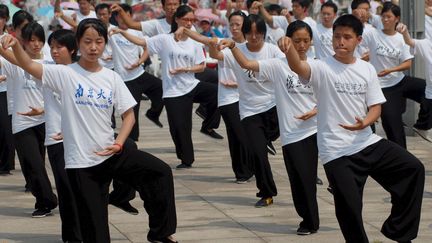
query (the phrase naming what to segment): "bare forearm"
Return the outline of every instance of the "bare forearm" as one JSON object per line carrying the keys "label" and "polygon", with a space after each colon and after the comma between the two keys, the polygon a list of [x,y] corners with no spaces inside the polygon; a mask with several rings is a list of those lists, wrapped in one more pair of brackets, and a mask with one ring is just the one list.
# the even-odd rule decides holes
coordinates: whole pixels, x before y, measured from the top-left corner
{"label": "bare forearm", "polygon": [[377,121],[381,114],[381,104],[378,104],[368,107],[368,112],[366,116],[363,120],[363,128],[367,127],[371,125],[376,121]]}
{"label": "bare forearm", "polygon": [[141,31],[142,29],[141,23],[133,20],[131,17],[124,12],[122,12],[119,14],[120,16],[128,27],[129,28]]}
{"label": "bare forearm", "polygon": [[120,30],[120,32],[126,39],[135,44],[143,47],[146,48],[146,40],[144,38],[140,38],[129,33],[123,30]]}
{"label": "bare forearm", "polygon": [[255,60],[250,60],[246,58],[240,50],[236,47],[235,47],[231,49],[231,51],[234,57],[241,67],[255,72],[259,72],[259,65],[257,61]]}
{"label": "bare forearm", "polygon": [[395,67],[391,68],[389,68],[391,71],[392,72],[404,71],[410,69],[412,64],[412,60],[408,60],[399,65]]}
{"label": "bare forearm", "polygon": [[42,65],[32,60],[24,50],[21,45],[17,43],[12,48],[16,59],[20,67],[29,73],[39,81],[42,79],[42,71],[43,73]]}
{"label": "bare forearm", "polygon": [[122,115],[123,120],[122,123],[119,133],[115,141],[115,143],[117,143],[123,145],[130,133],[135,122],[135,119],[132,107],[125,112]]}
{"label": "bare forearm", "polygon": [[205,45],[209,45],[211,40],[211,38],[209,38],[203,35],[198,33],[198,32],[190,30],[191,29],[184,28],[184,32],[186,35],[192,39]]}
{"label": "bare forearm", "polygon": [[302,79],[309,80],[310,76],[310,68],[307,62],[301,60],[297,52],[293,46],[291,46],[286,54],[286,56],[289,66],[291,70],[298,74]]}
{"label": "bare forearm", "polygon": [[406,44],[410,46],[412,49],[415,45],[415,41],[413,40],[408,32],[409,31],[407,31],[403,33],[403,37]]}

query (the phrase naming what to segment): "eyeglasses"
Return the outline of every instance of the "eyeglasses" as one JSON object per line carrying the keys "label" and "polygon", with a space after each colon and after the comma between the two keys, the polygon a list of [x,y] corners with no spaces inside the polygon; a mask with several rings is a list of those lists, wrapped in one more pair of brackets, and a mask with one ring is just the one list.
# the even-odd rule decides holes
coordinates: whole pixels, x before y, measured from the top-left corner
{"label": "eyeglasses", "polygon": [[198,20],[195,18],[188,18],[184,17],[179,19],[186,22],[190,22],[194,23]]}

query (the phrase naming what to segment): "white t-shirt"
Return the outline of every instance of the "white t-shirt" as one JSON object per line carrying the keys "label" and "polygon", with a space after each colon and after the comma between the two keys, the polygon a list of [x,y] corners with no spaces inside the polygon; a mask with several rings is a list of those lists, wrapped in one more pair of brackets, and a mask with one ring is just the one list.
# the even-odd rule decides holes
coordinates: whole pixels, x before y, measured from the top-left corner
{"label": "white t-shirt", "polygon": [[[356,48],[354,54],[354,56],[360,58],[365,54],[369,52],[369,47],[368,47],[366,42],[365,41],[361,41],[359,45]],[[368,35],[372,35],[373,33],[371,32],[375,30],[375,28],[370,24],[365,22],[362,35],[363,40],[365,39],[363,38],[368,38]]]}
{"label": "white t-shirt", "polygon": [[45,107],[44,106],[45,114],[45,146],[53,145],[59,143],[64,141],[62,140],[55,140],[51,137],[58,135],[56,134],[61,133],[61,99],[60,95],[50,89],[46,87],[43,87],[43,95]]}
{"label": "white t-shirt", "polygon": [[317,123],[316,116],[305,121],[295,118],[296,117],[312,110],[316,105],[316,99],[314,95],[313,89],[310,84],[302,84],[299,79],[297,74],[291,71],[287,63],[286,58],[280,59],[273,58],[275,59],[259,60],[259,77],[273,81],[274,85],[276,101],[276,105],[278,113],[278,117],[282,146],[302,140],[316,133],[317,131]]}
{"label": "white t-shirt", "polygon": [[83,20],[85,19],[92,18],[97,18],[96,12],[91,10],[88,15],[83,15],[80,11],[76,11],[76,20],[78,24]]}
{"label": "white t-shirt", "polygon": [[335,53],[333,49],[332,36],[333,38],[333,29],[324,27],[320,22],[313,33],[313,43],[315,48],[315,52],[316,58],[321,59],[322,59],[329,56],[333,56]]}
{"label": "white t-shirt", "polygon": [[382,30],[383,29],[383,25],[381,20],[381,16],[380,15],[372,14],[371,15],[371,16],[369,20],[370,24],[375,28],[379,30]]}
{"label": "white t-shirt", "polygon": [[[219,80],[218,85],[218,107],[234,103],[239,101],[239,96],[238,89],[233,87],[227,87],[220,82],[236,82],[237,78],[235,73],[234,70],[224,65],[224,61],[218,61],[218,76]],[[231,52],[230,51],[229,49],[225,49],[221,51],[225,53],[227,52]]]}
{"label": "white t-shirt", "polygon": [[431,17],[427,15],[425,15],[425,38],[431,41],[432,41],[432,17]]}
{"label": "white t-shirt", "polygon": [[202,63],[205,61],[205,56],[201,45],[189,38],[185,41],[175,41],[173,34],[160,34],[153,37],[146,39],[147,43],[147,47],[150,55],[157,54],[161,57],[161,64],[163,85],[163,98],[172,97],[176,97],[184,95],[188,93],[195,88],[199,81],[195,77],[194,73],[190,72],[171,75],[169,71],[176,68],[192,67]]}
{"label": "white t-shirt", "polygon": [[[110,36],[108,43],[112,46],[112,54],[114,65],[114,71],[116,71],[125,82],[133,80],[143,74],[144,70],[142,66],[139,66],[132,70],[127,70],[126,67],[128,67],[135,63],[139,60],[140,56],[143,52],[143,48],[127,40],[124,36],[120,34]],[[131,29],[127,29],[126,32],[132,35],[136,36],[140,38],[144,38],[141,32]]]}
{"label": "white t-shirt", "polygon": [[425,97],[428,99],[432,99],[432,41],[429,39],[423,39],[421,40],[413,40],[415,41],[415,45],[413,49],[413,53],[423,58],[425,65],[426,86],[425,91]]}
{"label": "white t-shirt", "polygon": [[[286,32],[287,28],[289,24],[289,23],[285,16],[272,16],[273,18],[273,25],[282,28],[286,34]],[[316,29],[317,24],[315,20],[312,18],[308,16],[301,20],[306,23],[310,26],[312,30]]]}
{"label": "white t-shirt", "polygon": [[341,157],[354,154],[375,143],[382,138],[373,133],[370,127],[357,131],[350,131],[343,128],[338,124],[355,124],[355,117],[364,118],[367,113],[368,107],[377,104],[381,104],[385,102],[384,96],[380,88],[376,72],[372,65],[362,60],[357,58],[355,63],[351,64],[344,64],[339,62],[333,57],[329,57],[322,60],[317,60],[309,62],[311,70],[311,76],[309,81],[312,85],[316,95],[318,112],[317,117],[318,126],[317,133],[317,139],[320,159],[323,164]]}
{"label": "white t-shirt", "polygon": [[148,36],[150,37],[161,34],[167,34],[171,32],[171,25],[166,21],[166,17],[162,19],[155,19],[144,21],[141,22],[142,33],[144,36]]}
{"label": "white t-shirt", "polygon": [[[44,123],[44,115],[34,116],[26,116],[17,114],[17,112],[26,112],[30,111],[29,106],[39,108],[44,106],[42,90],[42,86],[39,81],[35,81],[34,77],[29,74],[19,67],[12,64],[6,60],[2,59],[3,73],[9,78],[7,90],[8,90],[8,99],[10,99],[12,103],[8,103],[8,108],[12,117],[12,133],[15,134],[24,130]],[[40,62],[44,62],[41,60],[34,60]]]}
{"label": "white t-shirt", "polygon": [[285,35],[286,30],[283,30],[283,29],[279,27],[273,28],[268,25],[266,25],[267,29],[266,34],[265,41],[269,43],[274,44],[276,45],[278,40]]}
{"label": "white t-shirt", "polygon": [[[381,72],[382,70],[397,66],[405,61],[413,58],[409,50],[409,46],[404,43],[403,36],[399,33],[397,33],[392,36],[386,35],[380,30],[375,29],[371,31],[371,34],[364,36],[363,40],[370,51],[369,54],[370,63],[375,67],[377,73]],[[404,76],[404,72],[393,72],[383,77],[379,77],[381,88],[391,87],[395,85],[401,81]]]}
{"label": "white t-shirt", "polygon": [[64,138],[65,158],[65,162],[66,168],[85,168],[97,165],[108,159],[111,156],[100,156],[95,154],[95,151],[101,151],[114,143],[114,131],[111,127],[111,117],[114,106],[117,113],[121,114],[136,105],[136,102],[120,77],[117,73],[111,70],[104,68],[97,72],[88,72],[76,63],[68,65],[44,65],[42,79],[44,86],[49,88],[60,95],[61,99],[62,134]]}
{"label": "white t-shirt", "polygon": [[[109,69],[114,69],[114,63],[112,59],[109,60],[105,60],[101,59],[103,58],[107,59],[106,58],[110,57],[112,58],[112,49],[111,45],[108,40],[105,46],[104,51],[100,59],[99,58],[99,63],[103,66]],[[108,32],[114,27],[116,27],[110,24],[109,24],[108,28]]]}
{"label": "white t-shirt", "polygon": [[[89,15],[84,15],[78,10],[63,10],[63,14],[71,18],[75,13],[76,17],[76,22],[79,24],[83,19],[92,18],[97,18],[95,11],[90,11]],[[59,22],[65,29],[71,29],[71,26],[66,23],[65,21],[60,18],[59,19],[58,18]]]}
{"label": "white t-shirt", "polygon": [[[8,73],[6,72],[4,68],[4,64],[8,61],[1,56],[0,55],[0,60],[2,68],[1,69],[1,74],[6,76],[6,81],[1,84],[6,85],[5,90],[12,90],[12,82],[16,82],[13,80],[17,77],[11,76],[7,76]],[[8,115],[12,115],[13,109],[13,92],[8,92],[6,93],[7,97],[7,103]],[[11,66],[12,64],[9,63],[11,68]]]}
{"label": "white t-shirt", "polygon": [[[233,69],[237,79],[239,95],[239,107],[241,119],[264,112],[275,106],[274,87],[272,82],[266,79],[261,79],[255,76],[255,72],[241,68],[234,57],[231,51],[228,52],[223,52],[224,56],[224,66]],[[277,46],[264,42],[264,44],[260,51],[254,52],[249,51],[245,43],[237,44],[237,46],[242,53],[250,60],[262,60],[274,58],[284,58],[285,56],[279,49]]]}

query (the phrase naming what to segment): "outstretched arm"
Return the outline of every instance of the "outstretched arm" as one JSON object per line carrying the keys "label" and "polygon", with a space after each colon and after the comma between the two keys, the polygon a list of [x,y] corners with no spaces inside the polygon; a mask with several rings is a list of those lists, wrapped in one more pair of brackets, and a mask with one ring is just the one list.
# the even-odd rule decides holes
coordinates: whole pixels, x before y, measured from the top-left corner
{"label": "outstretched arm", "polygon": [[118,28],[112,28],[110,31],[110,35],[118,34],[118,33],[122,34],[125,38],[136,45],[142,46],[145,50],[146,46],[146,40],[143,38],[138,37],[129,33],[128,32]]}
{"label": "outstretched arm", "polygon": [[389,68],[382,70],[378,73],[378,77],[382,77],[387,75],[393,72],[405,71],[406,70],[410,69],[412,64],[412,60],[410,59],[403,62],[399,65],[391,68]]}
{"label": "outstretched arm", "polygon": [[205,36],[195,31],[183,27],[179,27],[175,33],[174,34],[176,41],[177,41],[181,40],[184,36],[185,35],[196,41],[201,43],[205,45],[209,45],[211,40],[211,38]]}
{"label": "outstretched arm", "polygon": [[118,4],[113,4],[111,7],[111,11],[113,12],[117,12],[119,16],[129,28],[141,31],[142,29],[141,23],[133,20],[131,16],[126,13]]}
{"label": "outstretched arm", "polygon": [[32,60],[24,50],[22,46],[18,43],[18,40],[14,37],[10,35],[5,35],[1,40],[1,48],[6,49],[10,47],[12,47],[15,57],[20,67],[37,79],[36,81],[40,81],[41,82],[43,70],[43,66],[39,63]]}
{"label": "outstretched arm", "polygon": [[376,104],[368,107],[368,112],[365,118],[363,120],[359,117],[355,117],[356,123],[352,124],[338,124],[343,128],[352,131],[361,130],[369,126],[375,122],[380,116],[381,112],[381,104]]}
{"label": "outstretched arm", "polygon": [[311,75],[311,71],[310,66],[306,61],[302,61],[299,56],[297,52],[292,44],[292,40],[288,37],[287,38],[286,36],[279,39],[278,44],[281,51],[285,53],[288,63],[292,71],[293,71],[298,74],[299,77],[304,80],[309,80]]}
{"label": "outstretched arm", "polygon": [[264,7],[263,3],[258,1],[254,1],[256,2],[253,2],[252,7],[254,7],[258,8],[261,15],[264,19],[266,23],[270,26],[273,26],[273,16],[269,14],[265,8]]}
{"label": "outstretched arm", "polygon": [[234,41],[232,40],[226,40],[229,41],[226,45],[231,51],[234,57],[239,64],[242,68],[250,70],[255,72],[259,72],[259,65],[258,61],[254,60],[250,60],[246,58],[243,54],[236,46]]}
{"label": "outstretched arm", "polygon": [[10,50],[6,50],[2,48],[0,48],[0,55],[4,57],[6,60],[15,65],[18,65],[18,63],[15,57],[13,52]]}

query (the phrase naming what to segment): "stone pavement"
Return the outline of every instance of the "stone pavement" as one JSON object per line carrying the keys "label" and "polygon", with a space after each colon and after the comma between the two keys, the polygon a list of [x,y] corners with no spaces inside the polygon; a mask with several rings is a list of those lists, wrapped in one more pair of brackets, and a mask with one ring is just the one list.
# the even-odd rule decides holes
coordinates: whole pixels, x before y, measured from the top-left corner
{"label": "stone pavement", "polygon": [[[199,133],[201,119],[193,114],[193,137],[196,160],[192,169],[179,171],[173,170],[174,175],[178,223],[176,237],[181,243],[204,242],[252,242],[343,242],[343,238],[336,220],[332,196],[326,191],[327,183],[323,167],[319,165],[319,177],[324,181],[324,185],[318,187],[318,200],[321,224],[319,233],[308,236],[297,236],[296,231],[299,221],[292,202],[288,179],[283,160],[279,141],[274,142],[278,152],[276,156],[269,156],[279,194],[271,207],[258,209],[253,206],[257,200],[255,182],[240,185],[235,183],[228,151],[227,139],[215,140]],[[38,219],[31,218],[34,202],[32,195],[24,192],[24,181],[19,166],[12,176],[0,176],[0,243],[24,242],[29,243],[48,243],[61,242],[59,213],[56,208],[54,216]],[[380,228],[390,211],[390,196],[374,180],[368,180],[364,193],[364,207],[363,211],[364,223],[370,242],[391,242],[380,233]],[[129,215],[114,207],[109,207],[109,217],[112,243],[145,242],[148,229],[147,215],[142,206],[142,202],[138,197],[131,203],[141,211],[138,216]],[[408,137],[409,150],[421,159],[426,168],[426,181],[419,235],[415,242],[432,242],[432,145],[417,137]],[[139,148],[151,153],[165,161],[173,168],[178,164],[173,144],[170,137],[165,112],[161,118],[164,128],[160,129],[154,125],[143,116],[141,118],[141,140],[138,144]],[[218,131],[226,137],[223,121]],[[48,161],[47,167],[52,183],[54,182]],[[149,102],[142,102],[142,108],[144,112]]]}

